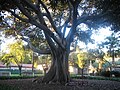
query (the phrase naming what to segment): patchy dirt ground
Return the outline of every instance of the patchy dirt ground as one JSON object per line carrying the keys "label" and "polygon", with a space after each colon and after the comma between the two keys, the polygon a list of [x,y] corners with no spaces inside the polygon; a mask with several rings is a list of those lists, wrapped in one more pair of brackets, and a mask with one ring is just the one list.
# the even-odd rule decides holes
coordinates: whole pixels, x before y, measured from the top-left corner
{"label": "patchy dirt ground", "polygon": [[10,86],[19,88],[19,90],[120,90],[120,82],[115,81],[103,80],[91,80],[85,79],[83,80],[79,79],[75,79],[69,84],[65,86],[64,85],[50,84],[45,84],[41,83],[33,82],[34,79],[14,79],[12,80],[0,80],[0,84],[3,84],[10,85]]}

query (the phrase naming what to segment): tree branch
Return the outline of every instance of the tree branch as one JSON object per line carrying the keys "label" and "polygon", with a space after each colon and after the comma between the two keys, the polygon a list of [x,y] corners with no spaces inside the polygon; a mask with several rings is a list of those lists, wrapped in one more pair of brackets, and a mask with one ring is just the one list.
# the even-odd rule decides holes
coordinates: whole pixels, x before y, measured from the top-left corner
{"label": "tree branch", "polygon": [[[35,26],[40,28],[42,30],[48,33],[46,34],[51,37],[51,39],[52,37],[54,41],[59,45],[60,45],[61,48],[65,49],[64,45],[62,45],[62,44],[57,38],[57,36],[56,38],[51,30],[50,30],[44,25],[42,24],[45,24],[43,20],[42,22],[44,23],[41,24],[36,21],[35,20],[30,14],[30,13],[26,11],[26,10],[22,5],[20,2],[20,0],[14,0],[14,2],[15,2],[17,6],[24,15],[29,19],[31,24],[35,25]],[[41,16],[40,15],[40,17],[41,17]]]}
{"label": "tree branch", "polygon": [[69,40],[69,45],[73,40],[73,36],[76,30],[77,24],[77,13],[78,15],[77,9],[78,5],[75,5],[73,8],[72,23],[72,26],[69,32],[67,37],[66,38],[68,42]]}
{"label": "tree branch", "polygon": [[24,22],[30,23],[29,22],[29,20],[21,17],[19,15],[15,14],[16,13],[10,10],[6,10],[9,12],[14,16]]}
{"label": "tree branch", "polygon": [[65,37],[66,27],[67,27],[69,22],[70,22],[71,18],[71,10],[72,10],[69,3],[68,3],[70,14],[64,25],[63,33],[63,37],[62,35],[63,39]]}
{"label": "tree branch", "polygon": [[35,20],[27,10],[26,12],[26,10],[22,5],[20,2],[20,0],[13,0],[16,4],[17,6],[24,15],[31,21],[35,21]]}
{"label": "tree branch", "polygon": [[[79,25],[81,23],[87,23],[88,20],[94,21],[101,20],[101,16],[102,17],[108,14],[109,14],[109,11],[107,12],[96,15],[92,15],[88,16],[87,14],[85,17],[85,15],[78,18],[77,21],[77,25]],[[103,22],[103,21],[102,20],[102,22]]]}
{"label": "tree branch", "polygon": [[47,14],[47,19],[48,17],[49,21],[51,24],[56,33],[60,36],[61,36],[61,35],[60,31],[59,33],[54,23],[49,11],[48,10],[44,3],[40,0],[38,0],[41,4],[45,10]]}
{"label": "tree branch", "polygon": [[27,0],[22,0],[25,4],[26,2],[27,7],[28,6],[32,9],[37,13],[38,12],[38,8],[33,4],[31,3]]}
{"label": "tree branch", "polygon": [[74,8],[74,5],[78,5],[82,0],[68,0],[71,4]]}
{"label": "tree branch", "polygon": [[41,50],[33,46],[31,42],[27,39],[23,37],[21,39],[27,42],[30,48],[31,49],[35,52],[39,53],[40,54],[51,54],[51,51],[49,50]]}

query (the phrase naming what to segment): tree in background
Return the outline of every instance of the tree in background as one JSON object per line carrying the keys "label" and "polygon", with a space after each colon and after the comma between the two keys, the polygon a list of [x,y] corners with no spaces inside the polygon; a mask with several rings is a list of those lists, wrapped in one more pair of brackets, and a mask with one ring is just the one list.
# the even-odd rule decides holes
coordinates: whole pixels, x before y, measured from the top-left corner
{"label": "tree in background", "polygon": [[[31,31],[26,29],[25,28],[19,31],[14,30],[16,31],[14,32],[20,35],[22,39],[28,42],[32,50],[40,54],[46,54],[51,53],[52,59],[51,67],[47,74],[44,76],[43,81],[44,83],[57,82],[64,84],[70,81],[70,79],[68,69],[68,58],[70,51],[70,46],[71,44],[74,40],[74,38],[78,40],[79,39],[85,41],[91,41],[87,38],[91,36],[91,31],[100,27],[107,26],[111,26],[115,31],[119,31],[120,21],[120,11],[119,9],[120,5],[119,0],[113,1],[115,0],[46,0],[1,0],[0,3],[0,10],[9,12],[14,16],[20,20],[20,22],[24,21],[22,22],[30,23],[30,25],[38,29],[31,29]],[[44,34],[44,38],[47,42],[49,48],[44,48],[47,50],[41,50],[33,46],[33,42],[32,44],[29,37],[34,34],[34,36],[39,37],[40,32],[41,30]],[[0,19],[3,19],[2,15],[1,15]],[[20,13],[21,14],[23,15],[21,17]],[[85,27],[85,29],[81,28]],[[24,31],[26,32],[28,33],[24,33]],[[39,45],[40,43],[36,44]],[[27,36],[27,38],[24,37]]]}
{"label": "tree in background", "polygon": [[17,65],[19,69],[19,73],[21,76],[21,71],[23,62],[25,59],[25,50],[23,44],[24,43],[20,40],[17,40],[15,43],[11,44],[8,45],[8,53],[7,53],[2,56],[2,60],[6,63],[8,64],[12,63]]}
{"label": "tree in background", "polygon": [[10,64],[13,59],[12,58],[14,57],[10,54],[3,53],[1,57],[0,56],[1,62],[2,62],[7,66],[5,67],[9,67]]}
{"label": "tree in background", "polygon": [[98,63],[98,72],[101,72],[103,68],[102,66],[104,63],[104,57],[105,53],[100,49],[93,49],[92,52],[96,59]]}
{"label": "tree in background", "polygon": [[74,51],[70,53],[70,58],[69,56],[70,61],[69,59],[71,65],[75,66],[73,67],[78,67],[78,73],[79,75],[81,70],[82,72],[82,74],[81,72],[83,78],[83,73],[84,68],[89,66],[89,62],[90,60],[94,60],[94,57],[91,55],[93,54],[87,51],[85,51],[81,49],[77,46],[76,49],[75,53]]}
{"label": "tree in background", "polygon": [[119,56],[119,52],[120,48],[118,47],[120,47],[119,42],[120,44],[119,36],[120,38],[119,33],[117,34],[112,33],[111,36],[107,37],[103,43],[102,41],[102,46],[107,49],[107,55],[111,57],[112,59],[112,65],[114,68],[115,64],[115,57],[118,57]]}
{"label": "tree in background", "polygon": [[110,57],[107,56],[106,52],[103,52],[101,49],[101,48],[97,49],[91,49],[90,51],[93,55],[94,56],[93,65],[96,69],[98,74],[100,75],[101,71],[111,71],[112,64],[111,63],[109,60]]}
{"label": "tree in background", "polygon": [[87,60],[87,55],[86,57],[87,53],[80,51],[77,55],[78,60],[77,63],[79,67],[80,69],[81,67],[82,73],[82,78],[83,76],[83,71],[86,63],[85,63]]}

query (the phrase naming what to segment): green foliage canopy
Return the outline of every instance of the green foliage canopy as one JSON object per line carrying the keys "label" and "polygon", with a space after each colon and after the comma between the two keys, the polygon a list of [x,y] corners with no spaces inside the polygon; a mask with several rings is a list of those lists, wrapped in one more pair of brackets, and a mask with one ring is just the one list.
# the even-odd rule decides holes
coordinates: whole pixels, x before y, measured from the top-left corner
{"label": "green foliage canopy", "polygon": [[3,62],[8,63],[12,63],[17,65],[21,65],[25,59],[25,51],[23,46],[23,42],[21,40],[19,41],[18,41],[12,44],[9,44],[8,46],[9,50],[8,48],[8,53],[4,54],[2,57]]}

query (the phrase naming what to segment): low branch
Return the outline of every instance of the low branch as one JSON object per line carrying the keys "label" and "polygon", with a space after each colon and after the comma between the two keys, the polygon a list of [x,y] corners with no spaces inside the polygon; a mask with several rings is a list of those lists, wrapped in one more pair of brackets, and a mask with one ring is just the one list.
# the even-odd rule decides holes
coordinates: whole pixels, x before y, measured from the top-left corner
{"label": "low branch", "polygon": [[27,42],[30,48],[31,49],[35,52],[39,54],[51,54],[51,50],[41,50],[33,46],[31,42],[27,39],[23,37],[21,39]]}

